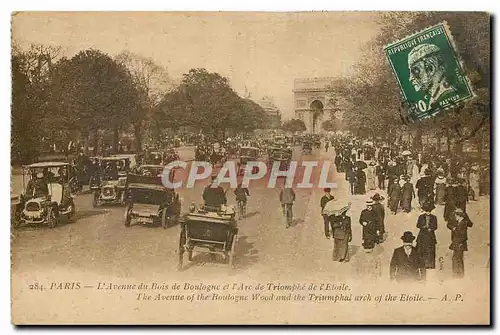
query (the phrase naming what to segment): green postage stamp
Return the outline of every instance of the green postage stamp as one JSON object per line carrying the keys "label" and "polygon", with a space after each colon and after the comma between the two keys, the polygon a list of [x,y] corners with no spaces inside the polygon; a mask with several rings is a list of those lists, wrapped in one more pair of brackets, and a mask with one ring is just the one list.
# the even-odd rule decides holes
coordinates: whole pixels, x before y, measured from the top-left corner
{"label": "green postage stamp", "polygon": [[459,58],[451,35],[446,22],[442,22],[384,47],[385,53],[396,77],[406,105],[409,107],[408,116],[411,121],[419,120],[433,116],[444,110],[462,102],[472,99],[474,95],[469,81],[465,74]]}

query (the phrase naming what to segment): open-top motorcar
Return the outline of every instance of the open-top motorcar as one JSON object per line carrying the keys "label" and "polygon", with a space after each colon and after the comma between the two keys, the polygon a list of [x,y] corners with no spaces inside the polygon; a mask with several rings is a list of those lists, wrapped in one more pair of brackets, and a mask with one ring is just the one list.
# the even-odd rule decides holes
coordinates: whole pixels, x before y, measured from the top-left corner
{"label": "open-top motorcar", "polygon": [[276,161],[280,162],[280,170],[284,169],[288,169],[289,166],[292,158],[291,152],[292,151],[287,148],[280,149],[276,148],[270,152],[268,159],[268,163],[271,167]]}
{"label": "open-top motorcar", "polygon": [[137,174],[145,176],[149,176],[153,177],[160,176],[162,175],[165,167],[163,165],[145,164],[140,166],[137,170]]}
{"label": "open-top motorcar", "polygon": [[[240,148],[239,169],[238,174],[242,174],[246,164],[251,161],[257,161],[259,158],[260,149],[256,147],[242,147]],[[255,166],[254,165],[252,173],[256,173],[256,170],[259,168]]]}
{"label": "open-top motorcar", "polygon": [[14,211],[14,218],[13,223],[15,227],[25,224],[45,224],[51,228],[57,226],[63,216],[70,218],[74,215],[76,211],[73,197],[71,193],[70,180],[70,164],[62,162],[40,162],[23,167],[23,193],[19,196],[10,199],[15,199],[13,211]]}
{"label": "open-top motorcar", "polygon": [[235,218],[235,207],[222,206],[217,208],[212,208],[205,206],[196,207],[193,203],[189,208],[189,212],[183,215],[180,221],[181,225],[181,229],[179,243],[179,251],[178,270],[183,270],[183,265],[184,253],[187,252],[189,261],[192,261],[194,249],[201,249],[206,253],[222,255],[230,268],[234,268],[234,258],[238,232],[237,222]]}
{"label": "open-top motorcar", "polygon": [[127,180],[127,174],[129,170],[130,162],[129,158],[118,156],[102,157],[99,162],[98,182],[92,184],[95,186],[91,187],[93,195],[93,207],[97,207],[102,204],[107,203],[117,203],[125,205],[125,196],[124,192]]}
{"label": "open-top motorcar", "polygon": [[172,189],[166,188],[162,183],[161,176],[149,176],[129,174],[127,181],[126,194],[126,204],[124,223],[127,227],[134,223],[147,224],[160,224],[164,228],[175,225],[178,221],[181,208],[181,204],[178,194]]}
{"label": "open-top motorcar", "polygon": [[307,155],[311,155],[312,154],[313,146],[313,142],[309,140],[307,140],[302,143],[302,153]]}

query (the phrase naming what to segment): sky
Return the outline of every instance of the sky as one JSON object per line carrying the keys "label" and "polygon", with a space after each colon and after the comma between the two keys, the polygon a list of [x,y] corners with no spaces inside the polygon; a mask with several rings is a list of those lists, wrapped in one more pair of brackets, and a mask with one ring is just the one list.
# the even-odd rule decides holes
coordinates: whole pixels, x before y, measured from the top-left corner
{"label": "sky", "polygon": [[12,21],[12,34],[14,41],[24,46],[34,43],[61,46],[64,53],[69,57],[84,49],[94,48],[114,56],[125,50],[151,58],[160,65],[166,67],[171,77],[179,78],[191,68],[204,68],[228,77],[234,90],[243,97],[247,90],[254,101],[266,96],[272,97],[286,120],[294,116],[293,88],[294,78],[324,77],[344,77],[350,75],[355,64],[363,60],[363,46],[378,34],[377,14],[368,12],[262,13],[220,13],[114,12],[25,12],[15,14]]}

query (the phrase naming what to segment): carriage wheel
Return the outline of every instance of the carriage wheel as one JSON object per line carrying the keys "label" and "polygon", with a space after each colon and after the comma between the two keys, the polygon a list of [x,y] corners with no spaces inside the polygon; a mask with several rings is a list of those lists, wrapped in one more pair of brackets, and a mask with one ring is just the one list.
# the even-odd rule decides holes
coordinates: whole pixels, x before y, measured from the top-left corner
{"label": "carriage wheel", "polygon": [[94,192],[92,205],[93,205],[94,208],[99,206],[99,196],[98,192]]}
{"label": "carriage wheel", "polygon": [[183,269],[183,255],[185,251],[185,244],[186,240],[185,235],[185,231],[183,230],[181,230],[179,242],[179,256],[178,261],[177,270],[180,271]]}
{"label": "carriage wheel", "polygon": [[162,213],[161,222],[163,229],[166,229],[168,225],[167,211],[166,207],[165,209],[163,209]]}
{"label": "carriage wheel", "polygon": [[124,225],[127,227],[129,227],[131,223],[130,208],[129,206],[128,206],[125,211],[124,221]]}
{"label": "carriage wheel", "polygon": [[233,239],[231,249],[229,256],[229,259],[228,264],[230,269],[234,269],[234,257],[236,242],[237,238],[237,234],[236,233],[233,237]]}
{"label": "carriage wheel", "polygon": [[70,219],[74,216],[76,212],[76,208],[74,202],[74,200],[71,200],[70,204],[71,208],[71,210],[68,216],[68,219]]}
{"label": "carriage wheel", "polygon": [[58,221],[58,219],[53,208],[51,207],[48,208],[47,217],[47,225],[49,228],[53,228],[57,225]]}

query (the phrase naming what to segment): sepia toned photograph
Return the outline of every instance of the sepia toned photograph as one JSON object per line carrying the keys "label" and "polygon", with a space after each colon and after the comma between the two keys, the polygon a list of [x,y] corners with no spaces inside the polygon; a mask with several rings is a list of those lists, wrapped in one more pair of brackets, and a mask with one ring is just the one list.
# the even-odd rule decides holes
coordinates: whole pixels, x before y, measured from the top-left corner
{"label": "sepia toned photograph", "polygon": [[490,13],[480,12],[32,12],[12,12],[11,51],[11,312],[13,325],[489,325],[491,321],[490,281],[491,51]]}

